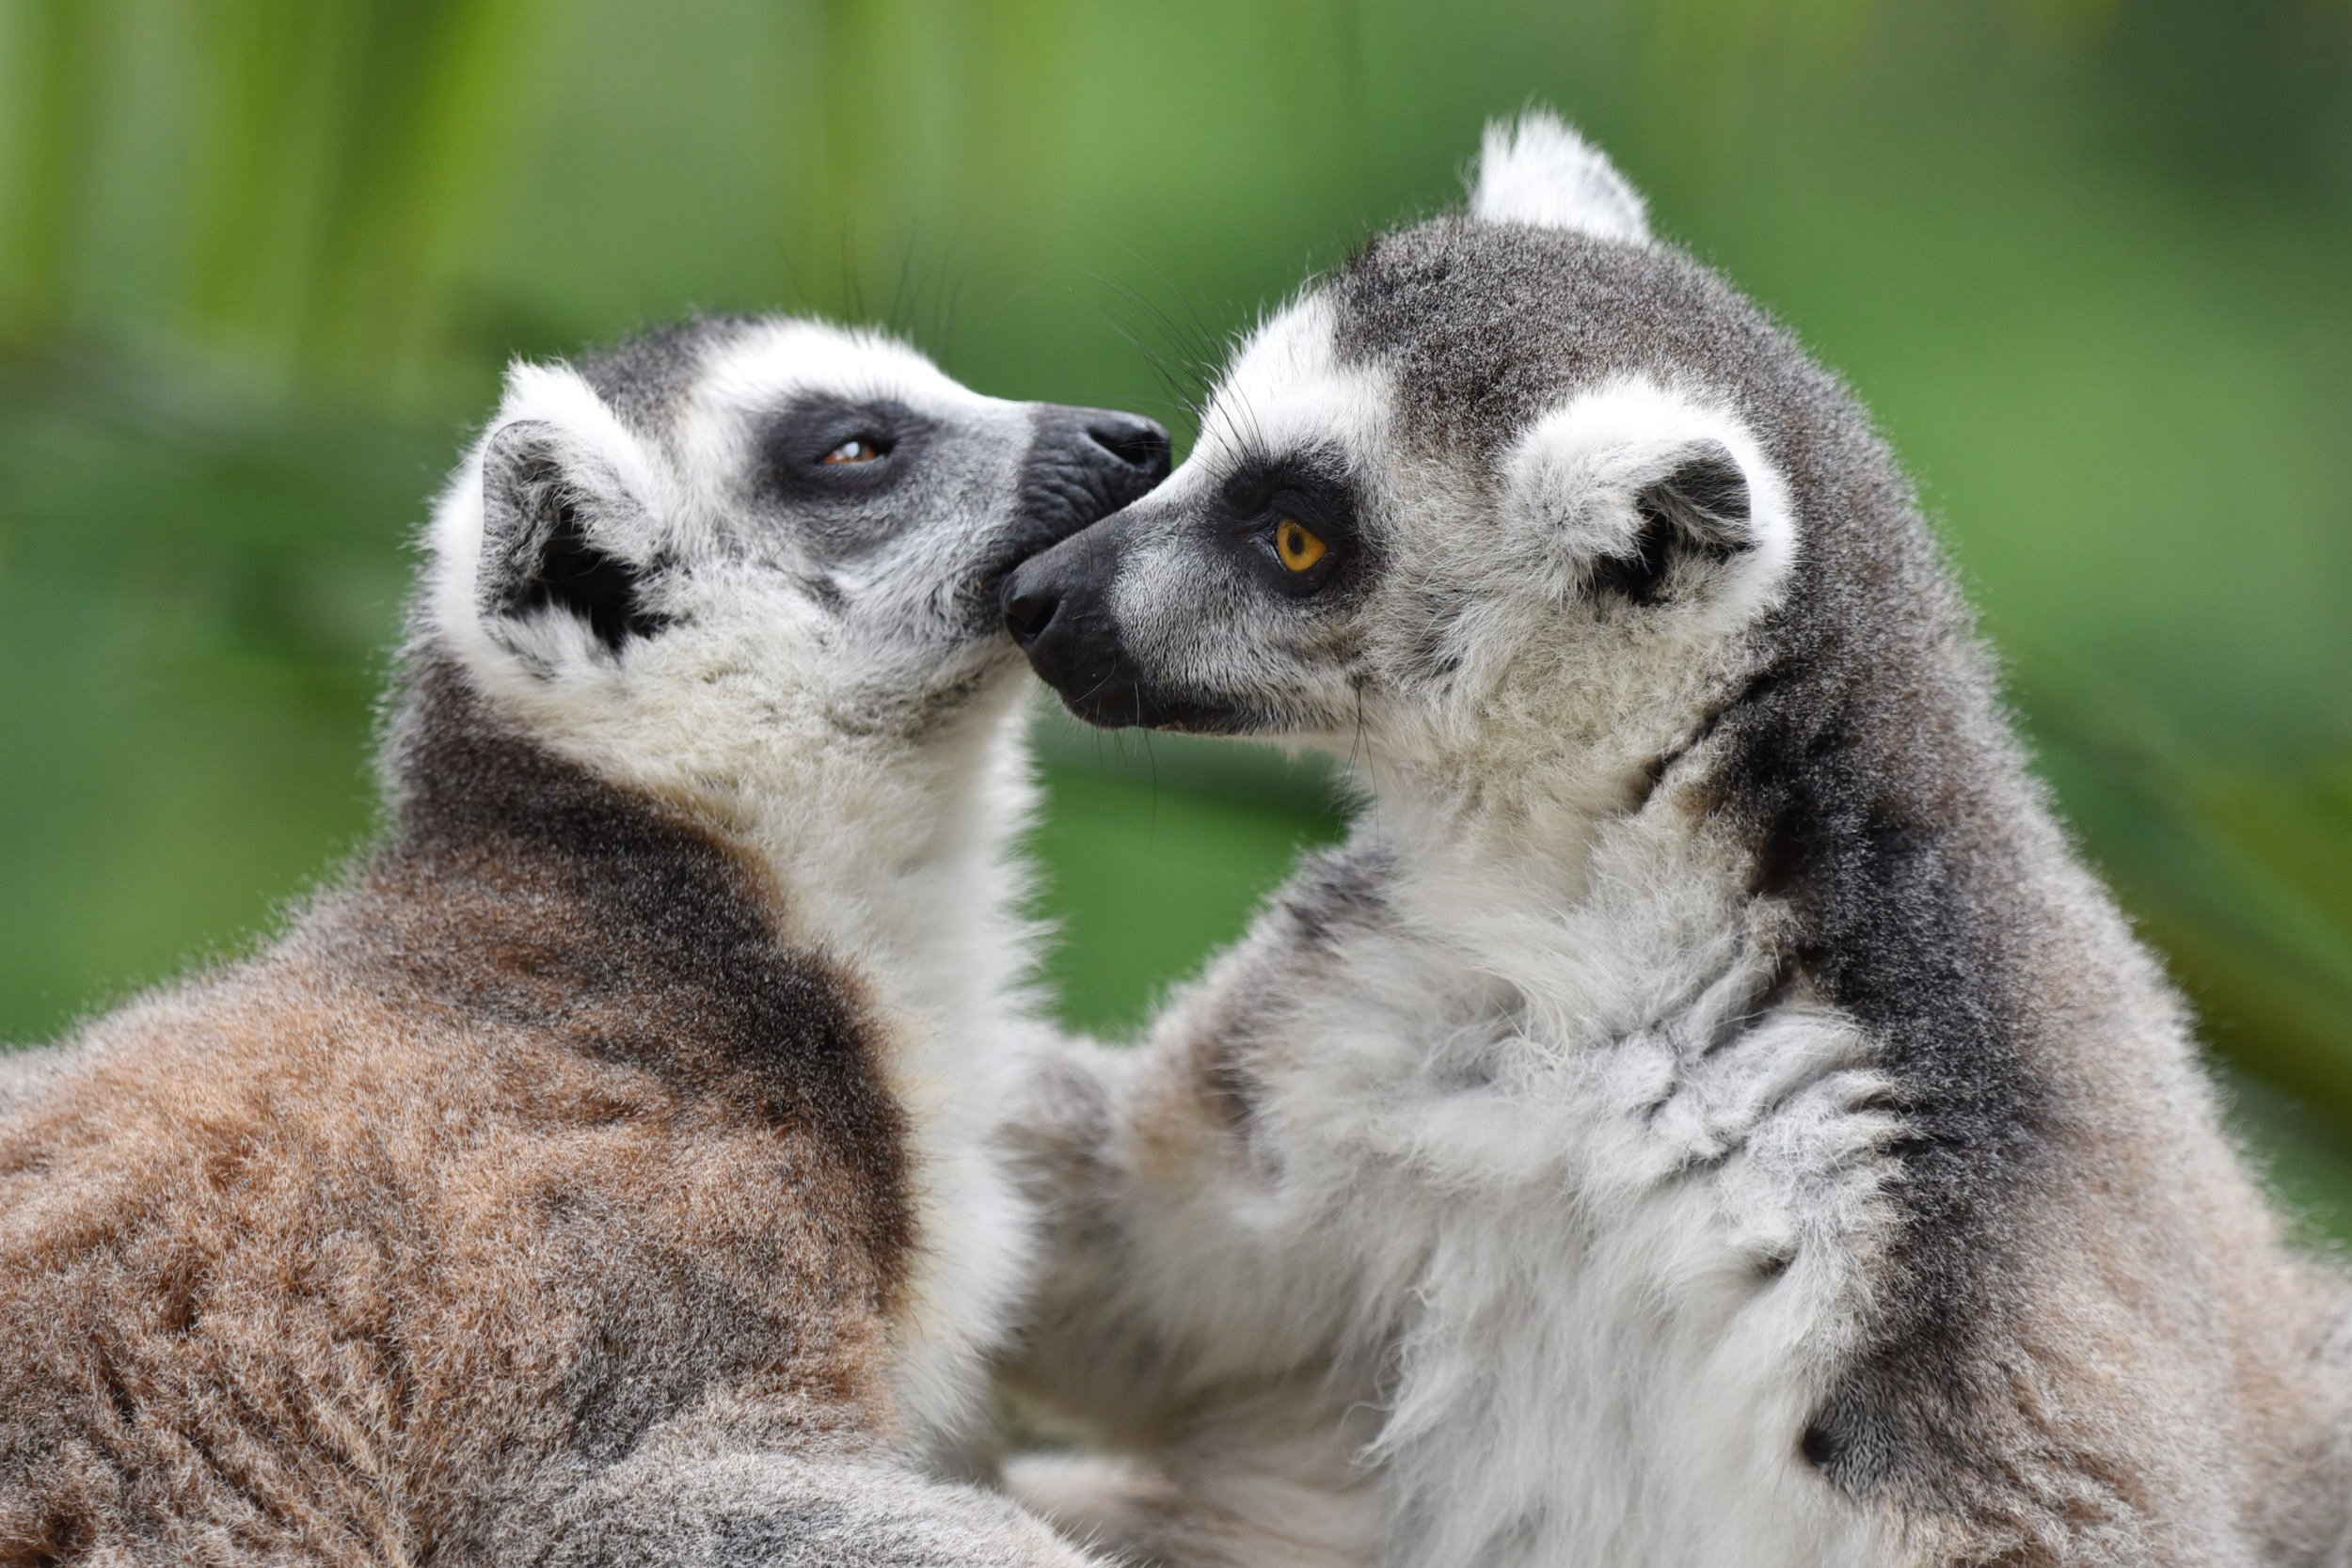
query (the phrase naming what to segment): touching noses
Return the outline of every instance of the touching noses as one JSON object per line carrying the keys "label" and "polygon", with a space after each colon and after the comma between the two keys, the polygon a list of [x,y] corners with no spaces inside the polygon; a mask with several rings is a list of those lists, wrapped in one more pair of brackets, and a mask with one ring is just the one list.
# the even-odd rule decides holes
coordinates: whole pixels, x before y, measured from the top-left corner
{"label": "touching noses", "polygon": [[1120,412],[1044,404],[1033,413],[1032,439],[1022,483],[1025,555],[1049,547],[1150,492],[1170,471],[1170,445],[1166,430],[1152,420]]}
{"label": "touching noses", "polygon": [[1100,598],[1114,572],[1118,553],[1108,536],[1120,527],[1115,525],[1080,533],[1031,558],[1009,577],[1003,592],[1004,622],[1009,634],[1050,681],[1046,666],[1088,659],[1084,648],[1101,628],[1093,626]]}
{"label": "touching noses", "polygon": [[[1123,412],[1041,404],[1034,416],[1034,434],[1023,487],[1023,509],[1027,521],[1023,554],[1025,560],[1050,549],[1149,493],[1170,473],[1171,452],[1168,433],[1154,421]],[[1004,600],[1008,626],[1025,648],[1051,614],[1051,604],[1024,609],[1028,600],[1009,585]]]}

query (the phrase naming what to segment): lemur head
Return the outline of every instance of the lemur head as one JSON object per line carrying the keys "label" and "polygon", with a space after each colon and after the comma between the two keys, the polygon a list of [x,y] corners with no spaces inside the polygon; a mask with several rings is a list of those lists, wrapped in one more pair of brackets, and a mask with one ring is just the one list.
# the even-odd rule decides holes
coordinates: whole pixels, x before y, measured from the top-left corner
{"label": "lemur head", "polygon": [[1837,464],[1873,439],[1836,386],[1725,285],[1649,236],[1643,202],[1607,163],[1557,119],[1539,114],[1488,132],[1469,210],[1381,237],[1262,325],[1241,346],[1207,404],[1198,448],[1173,478],[1139,503],[1029,562],[1008,584],[1007,620],[1041,674],[1092,723],[1279,736],[1369,752],[1374,761],[1501,773],[1533,763],[1611,788],[1691,733],[1724,691],[1758,665],[1789,587],[1817,473],[1881,474],[1884,464]]}
{"label": "lemur head", "polygon": [[1168,441],[1158,426],[1129,415],[987,399],[957,384],[911,349],[879,335],[789,319],[711,319],[650,335],[580,365],[517,365],[497,415],[439,503],[416,639],[425,653],[455,662],[507,715],[559,749],[630,782],[724,800],[768,756],[930,739],[1009,693],[1020,662],[999,622],[998,587],[1018,562],[1143,495],[1168,472]]}

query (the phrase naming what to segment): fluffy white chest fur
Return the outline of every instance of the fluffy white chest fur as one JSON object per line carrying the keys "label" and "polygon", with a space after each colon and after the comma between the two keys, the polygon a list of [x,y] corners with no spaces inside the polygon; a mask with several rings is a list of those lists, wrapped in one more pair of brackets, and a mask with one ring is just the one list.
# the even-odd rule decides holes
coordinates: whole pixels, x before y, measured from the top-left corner
{"label": "fluffy white chest fur", "polygon": [[1028,800],[1017,750],[1008,740],[993,762],[1001,784],[973,808],[989,819],[972,826],[972,842],[917,875],[906,875],[876,898],[877,927],[861,951],[903,1042],[894,1077],[914,1133],[919,1238],[915,1270],[901,1314],[892,1376],[910,1423],[940,1459],[952,1463],[976,1428],[988,1389],[983,1359],[1001,1342],[1025,1284],[1035,1245],[1036,1212],[1011,1180],[994,1136],[1021,1062],[1021,1042],[1043,1033],[1027,1008],[1024,982],[1028,961],[1023,924],[1011,909],[1020,885],[1000,843]]}
{"label": "fluffy white chest fur", "polygon": [[[1295,1424],[1223,1418],[1193,1441],[1202,1462],[1235,1477],[1260,1471],[1263,1513],[1327,1506],[1331,1477],[1345,1476],[1347,1522],[1319,1527],[1333,1560],[1421,1564],[1877,1562],[1884,1550],[1799,1453],[1795,1438],[1857,1323],[1894,1124],[1851,1024],[1779,974],[1731,855],[1662,803],[1596,845],[1578,887],[1528,883],[1503,860],[1423,871],[1374,816],[1343,849],[1162,1021],[1146,1061],[1090,1056],[1113,1088],[1119,1276],[1065,1280],[1058,1290],[1109,1291],[1133,1302],[1168,1372],[1138,1429],[1167,1442],[1193,1408],[1248,1409],[1248,1388],[1319,1384],[1324,1454],[1303,1458]],[[1039,1501],[1080,1521],[1091,1506],[1032,1476]]]}
{"label": "fluffy white chest fur", "polygon": [[1890,1127],[1851,1026],[1830,1010],[1775,991],[1772,962],[1735,911],[1730,870],[1694,845],[1681,862],[1608,878],[1548,920],[1524,908],[1511,920],[1474,887],[1405,894],[1412,924],[1349,945],[1315,1005],[1320,1041],[1359,1040],[1360,1055],[1307,1073],[1270,1064],[1268,1118],[1280,1159],[1319,1186],[1318,1207],[1361,1209],[1336,1230],[1359,1239],[1369,1341],[1383,1348],[1367,1390],[1388,1414],[1366,1455],[1384,1470],[1391,1560],[1432,1563],[1872,1561],[1792,1443],[1851,1321],[1861,1283],[1843,1266],[1866,1252]]}

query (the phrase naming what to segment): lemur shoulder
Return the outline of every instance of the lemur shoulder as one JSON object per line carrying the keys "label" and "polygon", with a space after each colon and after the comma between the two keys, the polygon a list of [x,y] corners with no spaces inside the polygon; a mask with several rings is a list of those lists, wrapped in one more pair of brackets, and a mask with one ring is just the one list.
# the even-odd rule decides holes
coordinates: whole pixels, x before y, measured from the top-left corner
{"label": "lemur shoulder", "polygon": [[1031,1031],[1007,838],[1024,809],[1017,655],[998,625],[994,585],[1017,560],[1138,495],[1166,469],[1164,436],[1130,417],[979,398],[895,341],[796,320],[690,323],[573,367],[516,367],[497,416],[439,501],[386,736],[387,836],[261,955],[150,996],[4,1069],[0,1118],[0,1562],[1064,1563],[1083,1560],[1000,1496],[930,1478],[987,1395],[981,1360],[1009,1308],[1031,1226],[984,1140],[1013,1046]]}
{"label": "lemur shoulder", "polygon": [[1311,860],[1240,943],[1167,1009],[1138,1054],[1072,1048],[1037,1080],[1016,1130],[1057,1226],[1015,1379],[1139,1460],[1025,1463],[1016,1489],[1075,1528],[1165,1563],[1613,1564],[2294,1564],[2346,1561],[2352,1361],[2340,1274],[2296,1253],[2221,1125],[2180,1003],[2059,829],[1998,707],[1989,663],[1900,471],[1849,393],[1721,279],[1651,237],[1641,198],[1570,130],[1542,114],[1489,133],[1469,211],[1380,236],[1256,330],[1222,374],[1193,454],[1161,490],[1022,567],[1007,610],[1035,665],[1085,720],[1284,739],[1356,759],[1365,804],[1347,845]]}

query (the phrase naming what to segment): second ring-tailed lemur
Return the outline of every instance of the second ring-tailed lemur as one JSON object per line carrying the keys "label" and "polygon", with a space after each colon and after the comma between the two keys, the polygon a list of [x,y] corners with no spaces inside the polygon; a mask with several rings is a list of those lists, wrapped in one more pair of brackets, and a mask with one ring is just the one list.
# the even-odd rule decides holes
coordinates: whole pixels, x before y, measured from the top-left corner
{"label": "second ring-tailed lemur", "polygon": [[980,398],[900,344],[804,321],[716,320],[654,335],[575,367],[517,366],[496,418],[440,500],[385,746],[388,836],[263,953],[105,1016],[59,1048],[0,1060],[0,1562],[1079,1566],[1082,1555],[998,1495],[936,1478],[988,1395],[984,1358],[1021,1284],[1032,1219],[988,1143],[1014,1047],[1036,1028],[1020,988],[1027,952],[1006,842],[1024,812],[1025,670],[1001,626],[995,586],[1016,561],[1141,494],[1167,470],[1165,436],[1134,417]]}
{"label": "second ring-tailed lemur", "polygon": [[1356,758],[1367,802],[1346,847],[1311,860],[1242,942],[1168,1008],[1139,1054],[1074,1049],[1040,1081],[1018,1128],[1057,1230],[1017,1379],[1142,1462],[1032,1462],[1013,1473],[1029,1498],[1090,1535],[1165,1563],[1605,1564],[2232,1564],[2342,1562],[2347,1505],[2345,1291],[2336,1272],[2297,1258],[2227,1136],[2175,994],[2064,838],[1999,709],[1987,659],[1898,467],[1847,391],[1719,278],[1650,237],[1642,202],[1572,132],[1543,115],[1489,133],[1469,211],[1379,237],[1258,329],[1222,376],[1194,453],[1167,486],[1018,571],[1008,616],[1039,670],[1087,721],[1284,738]]}

